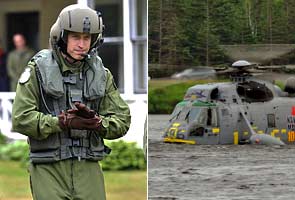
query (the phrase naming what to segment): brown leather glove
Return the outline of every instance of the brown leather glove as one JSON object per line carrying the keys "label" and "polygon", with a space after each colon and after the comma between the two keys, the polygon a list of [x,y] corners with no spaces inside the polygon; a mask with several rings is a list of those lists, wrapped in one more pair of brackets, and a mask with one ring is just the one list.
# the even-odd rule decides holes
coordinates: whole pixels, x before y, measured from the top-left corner
{"label": "brown leather glove", "polygon": [[93,118],[96,114],[96,112],[95,111],[90,109],[84,104],[79,102],[75,102],[75,104],[76,108],[72,109],[70,109],[66,112],[72,114],[76,114],[78,116],[89,119],[89,118]]}
{"label": "brown leather glove", "polygon": [[62,130],[70,129],[89,130],[98,130],[101,125],[102,119],[98,116],[96,115],[92,118],[85,118],[78,116],[75,114],[62,112],[58,117],[59,119],[59,124]]}
{"label": "brown leather glove", "polygon": [[98,130],[101,124],[101,120],[102,121],[100,117],[95,115],[93,118],[84,118],[79,116],[75,114],[67,114],[67,118],[66,123],[68,128],[72,129],[89,130]]}

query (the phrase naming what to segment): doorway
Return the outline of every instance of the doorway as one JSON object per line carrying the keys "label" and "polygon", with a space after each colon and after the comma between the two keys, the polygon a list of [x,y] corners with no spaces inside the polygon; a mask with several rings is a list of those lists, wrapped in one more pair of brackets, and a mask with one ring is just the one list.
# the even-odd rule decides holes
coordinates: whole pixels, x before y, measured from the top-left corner
{"label": "doorway", "polygon": [[20,12],[16,13],[10,13],[6,14],[6,21],[7,39],[6,37],[7,45],[7,50],[10,51],[14,49],[12,38],[15,33],[20,33],[24,35],[26,39],[27,43],[27,45],[31,48],[36,51],[39,50],[39,13],[37,12]]}

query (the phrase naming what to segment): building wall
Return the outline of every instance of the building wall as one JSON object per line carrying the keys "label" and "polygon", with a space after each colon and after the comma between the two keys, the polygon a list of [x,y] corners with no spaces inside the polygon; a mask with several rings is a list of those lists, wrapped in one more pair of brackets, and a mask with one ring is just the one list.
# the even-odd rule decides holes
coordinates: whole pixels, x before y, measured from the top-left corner
{"label": "building wall", "polygon": [[6,14],[10,13],[25,12],[39,12],[39,49],[48,48],[48,43],[49,33],[51,26],[57,18],[59,13],[65,6],[76,3],[76,0],[0,0],[0,37],[3,43],[4,50],[7,50],[7,44],[6,37],[7,39],[6,24]]}
{"label": "building wall", "polygon": [[27,0],[23,1],[19,0],[1,0],[0,3],[0,37],[3,43],[3,47],[6,51],[7,47],[7,43],[6,39],[7,35],[6,28],[6,14],[9,13],[33,11],[39,11],[41,7],[41,2],[38,0]]}

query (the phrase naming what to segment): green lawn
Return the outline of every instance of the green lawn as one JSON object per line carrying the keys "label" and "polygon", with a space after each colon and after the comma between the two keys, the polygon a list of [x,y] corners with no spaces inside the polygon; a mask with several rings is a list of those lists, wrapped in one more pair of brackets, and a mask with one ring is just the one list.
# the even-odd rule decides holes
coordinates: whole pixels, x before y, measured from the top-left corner
{"label": "green lawn", "polygon": [[[104,174],[105,178],[105,182],[107,195],[107,200],[117,200],[128,199],[132,197],[132,200],[146,200],[147,191],[146,187],[147,183],[147,177],[145,171],[106,171]],[[30,190],[29,185],[29,177],[26,168],[20,167],[20,162],[6,161],[0,161],[0,200],[30,200],[31,198]]]}

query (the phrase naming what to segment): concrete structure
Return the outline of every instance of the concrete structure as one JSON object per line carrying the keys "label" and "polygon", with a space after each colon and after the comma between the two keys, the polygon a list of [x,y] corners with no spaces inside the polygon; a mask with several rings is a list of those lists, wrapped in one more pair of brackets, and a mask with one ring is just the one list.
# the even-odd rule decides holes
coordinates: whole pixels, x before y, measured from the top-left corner
{"label": "concrete structure", "polygon": [[295,44],[248,44],[246,45],[220,45],[220,46],[231,59],[236,61],[237,60],[246,60],[252,63],[263,63],[279,57],[290,52],[295,49]]}

